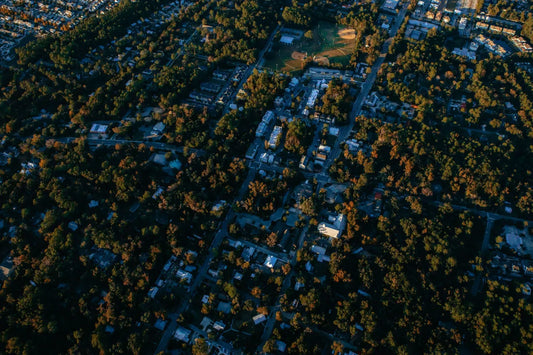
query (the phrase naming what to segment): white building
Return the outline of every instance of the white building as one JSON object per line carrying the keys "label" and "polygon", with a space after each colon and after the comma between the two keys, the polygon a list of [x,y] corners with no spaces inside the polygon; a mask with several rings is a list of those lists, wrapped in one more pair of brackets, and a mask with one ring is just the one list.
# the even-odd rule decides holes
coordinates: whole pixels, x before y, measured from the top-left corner
{"label": "white building", "polygon": [[107,133],[108,125],[94,124],[91,126],[90,133],[95,134],[105,134]]}
{"label": "white building", "polygon": [[176,331],[174,335],[174,336],[177,340],[182,341],[186,343],[188,343],[190,338],[191,330],[184,328],[180,326]]}
{"label": "white building", "polygon": [[264,265],[269,268],[273,268],[277,260],[277,258],[271,255],[269,255],[265,261]]}
{"label": "white building", "polygon": [[336,216],[331,216],[327,219],[329,223],[323,222],[318,225],[318,231],[323,235],[332,238],[339,238],[344,230],[346,223],[345,217],[343,214],[339,214]]}
{"label": "white building", "polygon": [[259,314],[255,316],[254,315],[253,320],[255,325],[262,323],[262,322],[266,321],[266,318],[264,314]]}
{"label": "white building", "polygon": [[280,126],[275,126],[271,134],[270,138],[268,142],[269,148],[274,149],[277,147],[280,138],[282,133],[282,127]]}

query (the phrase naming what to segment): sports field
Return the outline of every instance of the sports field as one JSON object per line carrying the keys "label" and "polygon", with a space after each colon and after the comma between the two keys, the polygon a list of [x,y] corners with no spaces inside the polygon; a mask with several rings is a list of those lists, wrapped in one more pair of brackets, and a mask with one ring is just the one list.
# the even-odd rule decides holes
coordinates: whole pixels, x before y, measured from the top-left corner
{"label": "sports field", "polygon": [[295,40],[294,44],[290,45],[283,45],[279,43],[275,46],[272,53],[269,53],[265,61],[264,66],[271,69],[289,72],[297,70],[301,70],[305,59],[311,57],[316,63],[326,65],[334,63],[348,64],[355,45],[354,41],[355,35],[354,30],[348,29],[329,22],[320,22],[313,30],[313,39],[308,39],[304,37],[300,40]]}

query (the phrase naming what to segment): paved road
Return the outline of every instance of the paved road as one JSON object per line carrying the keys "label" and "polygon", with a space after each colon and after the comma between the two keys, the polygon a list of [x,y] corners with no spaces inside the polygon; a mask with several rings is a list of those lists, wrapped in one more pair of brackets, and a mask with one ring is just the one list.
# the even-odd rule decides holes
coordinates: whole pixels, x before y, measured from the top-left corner
{"label": "paved road", "polygon": [[[228,226],[235,216],[234,210],[230,210],[221,224],[210,246],[208,255],[199,270],[198,274],[189,288],[189,292],[177,307],[176,311],[169,316],[169,325],[164,332],[156,350],[154,354],[158,354],[166,350],[169,342],[174,334],[178,326],[176,320],[180,314],[186,311],[196,294],[197,288],[202,283],[206,276],[207,271],[214,256],[214,251],[217,250],[224,239],[228,234]],[[250,182],[252,181],[255,176],[256,172],[254,169],[250,169],[247,176],[243,182],[235,200],[236,201],[240,200],[244,195]]]}
{"label": "paved road", "polygon": [[[171,320],[169,326],[165,331],[155,353],[158,354],[166,349],[170,340],[178,326],[176,320],[177,317],[186,310],[195,294],[197,288],[203,280],[213,257],[213,252],[221,243],[227,235],[227,227],[235,215],[233,211],[229,211],[226,217],[209,248],[210,252],[200,269],[198,274],[190,288],[189,297],[180,304],[175,315]],[[371,89],[376,78],[378,71],[386,56],[391,39],[387,39],[382,49],[381,54],[364,84],[360,93],[353,106],[348,128],[344,130],[345,140],[354,126],[354,119],[360,112],[363,103]],[[257,351],[262,352],[262,347],[264,343],[270,336],[275,324],[275,312],[279,309],[280,305],[279,300],[289,286],[290,287],[293,269],[282,283],[281,291],[277,299],[276,304],[271,310],[270,316],[265,326],[264,332]],[[239,84],[238,88],[241,88],[253,71],[261,61],[264,55],[269,48],[275,35],[280,28],[279,24],[269,37],[266,45],[261,52],[255,65],[249,67]],[[251,182],[255,175],[257,167],[252,166],[247,177],[243,183],[239,191],[235,201],[242,199],[250,182]],[[397,18],[397,22],[391,31],[391,36],[395,35],[405,16],[407,5],[400,12]],[[330,156],[331,162],[339,156],[340,152],[338,140]],[[325,181],[329,180],[326,174],[311,174],[312,176]],[[298,249],[302,247],[305,234],[307,228],[306,226],[300,237]],[[293,266],[296,262],[297,252],[290,261]],[[278,168],[264,166],[269,170],[278,170]],[[280,166],[279,169],[284,170]]]}
{"label": "paved road", "polygon": [[183,44],[183,45],[178,48],[175,54],[174,59],[170,59],[168,63],[167,62],[167,67],[170,67],[174,65],[176,60],[183,54],[185,46],[189,44],[194,36],[195,36],[198,30],[199,29],[195,29],[195,30]]}
{"label": "paved road", "polygon": [[281,27],[282,26],[278,25],[268,38],[267,42],[264,47],[259,54],[258,58],[254,65],[249,66],[243,75],[242,78],[233,94],[232,93],[231,99],[228,99],[226,106],[223,113],[225,114],[230,111],[229,105],[234,102],[237,94],[252,73],[254,69],[256,69],[263,58],[266,52],[271,48],[274,37]]}
{"label": "paved road", "polygon": [[349,122],[348,126],[342,128],[338,138],[335,143],[329,156],[326,162],[324,170],[326,170],[330,167],[341,152],[340,149],[340,142],[347,140],[355,124],[355,119],[361,112],[362,107],[372,88],[377,77],[379,70],[385,59],[393,39],[396,35],[405,17],[409,3],[406,3],[399,12],[396,18],[393,26],[390,31],[390,37],[384,43],[378,58],[372,67],[371,70],[362,86],[357,98],[352,107],[349,117]]}
{"label": "paved road", "polygon": [[[485,232],[480,253],[483,256],[487,251],[490,244],[490,237],[493,223],[494,219],[490,217],[487,212],[487,220]],[[480,289],[482,282],[482,276],[481,272],[478,272],[474,280],[471,290],[472,295],[476,296]]]}
{"label": "paved road", "polygon": [[275,325],[276,319],[276,312],[281,309],[280,301],[282,296],[290,286],[294,273],[294,267],[297,261],[297,251],[302,248],[309,226],[310,225],[306,225],[302,231],[300,235],[298,243],[298,247],[290,261],[292,267],[289,273],[284,279],[281,288],[280,292],[276,300],[276,304],[272,307],[262,335],[261,340],[258,346],[257,351],[258,353],[262,353],[262,350],[265,343],[270,337]]}
{"label": "paved road", "polygon": [[[263,170],[266,172],[281,174],[286,167],[277,165],[262,163],[256,160],[248,160],[248,167],[258,170]],[[316,173],[312,172],[299,170],[302,175],[307,179],[311,180],[316,179],[318,183],[323,185],[327,183],[332,181],[329,175],[325,172]]]}
{"label": "paved road", "polygon": [[[466,206],[454,204],[449,205],[455,210],[468,211],[475,214],[495,220],[505,219],[517,222],[526,222],[529,224],[533,224],[533,220],[529,220],[521,218],[508,215],[502,215],[497,213],[489,212]],[[438,206],[444,205],[441,201],[435,201],[434,204]]]}
{"label": "paved road", "polygon": [[[143,144],[148,147],[152,147],[156,149],[161,150],[183,153],[186,148],[189,153],[195,153],[200,156],[203,156],[207,153],[201,149],[190,148],[182,146],[175,146],[170,144],[159,142],[139,140],[115,139],[86,139],[90,146],[96,146],[100,145],[111,146],[125,144],[134,144],[139,145]],[[54,138],[56,141],[64,143],[71,143],[75,140],[80,138],[72,137],[66,137],[62,138]]]}
{"label": "paved road", "polygon": [[[370,73],[367,77],[356,100],[353,105],[349,118],[349,122],[348,126],[343,128],[329,156],[324,168],[324,171],[335,161],[341,152],[339,142],[347,139],[355,123],[355,119],[360,113],[362,106],[368,95],[374,83],[380,68],[383,63],[388,51],[392,39],[396,34],[405,17],[408,4],[405,4],[397,17],[395,24],[390,32],[391,36],[383,45],[380,56],[372,68]],[[259,345],[257,351],[262,354],[262,347],[269,338],[273,330],[275,323],[275,314],[280,307],[279,300],[289,286],[294,271],[292,270],[285,278],[283,282],[282,287],[275,306],[272,308]],[[319,174],[308,173],[303,175],[316,178],[321,183],[329,182],[329,176],[323,172]],[[303,246],[304,237],[308,227],[302,231],[299,241],[298,250]],[[296,251],[291,261],[291,266],[296,264],[297,254]],[[264,165],[265,170],[277,170],[279,169]]]}
{"label": "paved road", "polygon": [[169,342],[178,327],[176,320],[179,315],[186,311],[196,294],[197,288],[203,281],[210,264],[214,256],[214,252],[220,245],[227,234],[227,229],[230,222],[234,218],[234,213],[231,209],[227,214],[226,217],[220,226],[218,231],[215,236],[210,247],[210,251],[199,270],[198,274],[191,285],[189,290],[189,294],[182,301],[179,305],[175,313],[170,318],[169,325],[163,334],[155,353],[158,354],[166,350]]}
{"label": "paved road", "polygon": [[271,255],[275,257],[279,260],[285,263],[289,260],[287,260],[287,256],[285,253],[281,252],[276,252],[269,249],[265,247],[261,246],[249,241],[242,239],[238,241],[246,246],[255,248],[256,250],[268,255]]}

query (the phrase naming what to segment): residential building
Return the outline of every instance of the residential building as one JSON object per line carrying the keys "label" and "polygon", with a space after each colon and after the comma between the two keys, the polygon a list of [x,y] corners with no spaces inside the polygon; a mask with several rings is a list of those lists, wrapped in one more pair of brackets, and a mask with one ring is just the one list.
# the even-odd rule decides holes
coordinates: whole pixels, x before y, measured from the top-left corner
{"label": "residential building", "polygon": [[344,230],[346,223],[345,217],[343,214],[339,214],[336,216],[331,216],[328,218],[328,222],[323,222],[318,225],[318,229],[319,233],[325,236],[332,238],[339,238]]}

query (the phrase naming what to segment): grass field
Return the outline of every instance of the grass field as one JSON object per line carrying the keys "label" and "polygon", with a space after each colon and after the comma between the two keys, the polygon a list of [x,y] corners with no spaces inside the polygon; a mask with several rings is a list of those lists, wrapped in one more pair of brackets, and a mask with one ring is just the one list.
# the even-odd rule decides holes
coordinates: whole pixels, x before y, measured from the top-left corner
{"label": "grass field", "polygon": [[353,40],[353,32],[335,24],[327,22],[320,22],[313,30],[313,39],[302,38],[290,46],[285,46],[280,44],[274,47],[273,53],[270,53],[265,61],[264,66],[271,69],[280,70],[287,72],[301,70],[306,56],[316,58],[315,62],[320,64],[339,63],[344,65],[348,64],[355,44]]}

